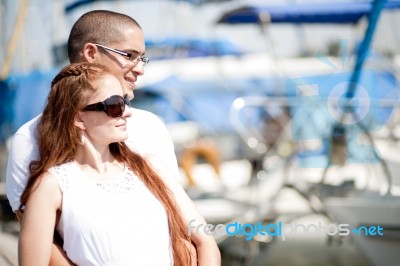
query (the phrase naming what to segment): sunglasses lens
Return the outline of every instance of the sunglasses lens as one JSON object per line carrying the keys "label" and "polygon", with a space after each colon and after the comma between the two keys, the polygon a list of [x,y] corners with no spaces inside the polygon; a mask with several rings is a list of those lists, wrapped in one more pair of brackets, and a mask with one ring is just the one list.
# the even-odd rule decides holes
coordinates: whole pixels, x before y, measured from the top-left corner
{"label": "sunglasses lens", "polygon": [[105,101],[106,108],[105,112],[111,117],[120,117],[122,116],[125,109],[125,99],[120,96],[119,96],[116,95],[111,97]]}

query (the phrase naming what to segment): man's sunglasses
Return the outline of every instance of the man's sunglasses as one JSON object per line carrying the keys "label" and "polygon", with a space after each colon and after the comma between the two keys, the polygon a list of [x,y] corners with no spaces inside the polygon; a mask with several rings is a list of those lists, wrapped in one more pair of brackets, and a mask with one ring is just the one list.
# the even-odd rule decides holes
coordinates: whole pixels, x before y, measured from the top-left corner
{"label": "man's sunglasses", "polygon": [[126,57],[132,62],[136,65],[140,62],[142,62],[144,67],[145,66],[150,62],[149,58],[142,55],[138,55],[138,53],[136,52],[129,53],[117,49],[111,48],[108,47],[100,44],[94,44],[97,46],[109,51],[122,55]]}
{"label": "man's sunglasses", "polygon": [[84,111],[93,111],[104,112],[109,116],[114,118],[122,116],[124,112],[125,108],[126,105],[130,107],[130,102],[127,94],[123,97],[118,95],[113,95],[106,99],[105,101],[92,104],[86,106],[83,110]]}

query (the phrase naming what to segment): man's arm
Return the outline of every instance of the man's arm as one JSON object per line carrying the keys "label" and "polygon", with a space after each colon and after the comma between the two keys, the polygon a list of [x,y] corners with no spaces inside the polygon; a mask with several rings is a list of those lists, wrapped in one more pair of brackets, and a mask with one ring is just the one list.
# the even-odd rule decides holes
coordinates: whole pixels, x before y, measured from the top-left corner
{"label": "man's arm", "polygon": [[155,134],[154,138],[156,146],[159,148],[155,154],[153,155],[162,161],[167,168],[170,173],[177,178],[180,174],[179,170],[173,142],[169,133],[165,125],[162,120],[156,117],[154,122],[155,128]]}
{"label": "man's arm", "polygon": [[219,249],[213,236],[195,229],[200,226],[206,226],[207,224],[204,218],[193,202],[188,196],[176,178],[166,174],[166,172],[161,173],[159,173],[163,180],[170,190],[173,196],[182,216],[182,219],[190,236],[191,241],[194,243],[195,248],[195,252],[192,251],[192,255],[197,256],[197,264],[193,265],[206,266],[221,266],[221,257]]}
{"label": "man's arm", "polygon": [[[192,223],[197,225],[201,224],[205,227],[206,223],[204,218],[193,202],[186,193],[178,180],[179,170],[172,140],[164,123],[159,118],[157,124],[156,138],[156,144],[162,147],[156,154],[148,158],[150,162],[163,179],[166,184],[174,196],[175,200],[180,211],[184,222],[188,231],[192,221]],[[195,251],[192,251],[192,255],[197,256],[197,262],[193,261],[192,265],[207,266],[213,265],[217,266],[221,265],[221,257],[219,249],[215,241],[214,237],[206,234],[203,234],[196,232],[191,232],[190,237],[195,246]]]}
{"label": "man's arm", "polygon": [[13,211],[15,212],[18,210],[20,203],[20,198],[25,188],[29,175],[29,165],[32,160],[36,160],[38,156],[36,141],[29,136],[24,134],[17,133],[13,137],[10,147],[7,166],[6,177],[6,194]]}
{"label": "man's arm", "polygon": [[170,135],[165,125],[161,119],[153,113],[139,109],[131,108],[132,112],[132,116],[128,120],[128,139],[126,142],[129,147],[143,156],[151,160],[156,165],[152,165],[156,168],[158,163],[171,174],[178,179],[179,174],[180,174],[172,140]]}
{"label": "man's arm", "polygon": [[[56,236],[55,235],[53,242],[52,248],[50,261],[49,266],[69,266],[76,265],[71,262],[62,248],[62,246]],[[55,234],[58,234],[56,231]]]}

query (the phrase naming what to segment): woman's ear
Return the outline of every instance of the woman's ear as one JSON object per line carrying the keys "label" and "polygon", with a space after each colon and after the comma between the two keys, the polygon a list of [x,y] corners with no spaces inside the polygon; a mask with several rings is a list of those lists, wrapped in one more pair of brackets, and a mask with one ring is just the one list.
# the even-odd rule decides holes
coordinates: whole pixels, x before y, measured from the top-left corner
{"label": "woman's ear", "polygon": [[77,113],[74,119],[74,125],[79,128],[79,129],[83,131],[86,130],[86,127],[83,119],[82,118],[83,113],[82,112],[78,112],[78,115]]}
{"label": "woman's ear", "polygon": [[92,63],[95,61],[96,54],[99,52],[97,48],[94,44],[90,43],[86,43],[83,48],[82,54],[83,52],[84,61],[86,61]]}

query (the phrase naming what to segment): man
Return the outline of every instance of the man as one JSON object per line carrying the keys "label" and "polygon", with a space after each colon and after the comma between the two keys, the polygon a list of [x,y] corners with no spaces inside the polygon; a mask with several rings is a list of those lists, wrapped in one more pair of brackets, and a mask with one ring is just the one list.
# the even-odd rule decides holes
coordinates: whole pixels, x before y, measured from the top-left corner
{"label": "man", "polygon": [[[148,63],[148,59],[144,57],[145,49],[143,32],[137,22],[128,16],[110,11],[90,11],[79,18],[72,28],[68,41],[68,51],[70,62],[92,62],[106,65],[120,81],[126,94],[132,99],[134,95],[135,83],[140,75],[144,75],[144,66]],[[132,115],[128,120],[128,138],[127,143],[130,148],[138,152],[150,161],[154,168],[162,175],[172,176],[176,177],[179,173],[173,145],[165,126],[155,115],[145,111],[132,108]],[[32,160],[38,159],[38,150],[35,136],[36,126],[40,116],[28,122],[20,128],[14,136],[10,149],[7,169],[6,182],[7,196],[14,211],[18,210],[20,203],[20,197],[25,187],[29,174],[29,165]],[[69,263],[62,258],[63,252],[56,252],[57,246],[53,246],[51,265],[60,265]],[[187,200],[178,187],[177,192],[177,199]]]}

